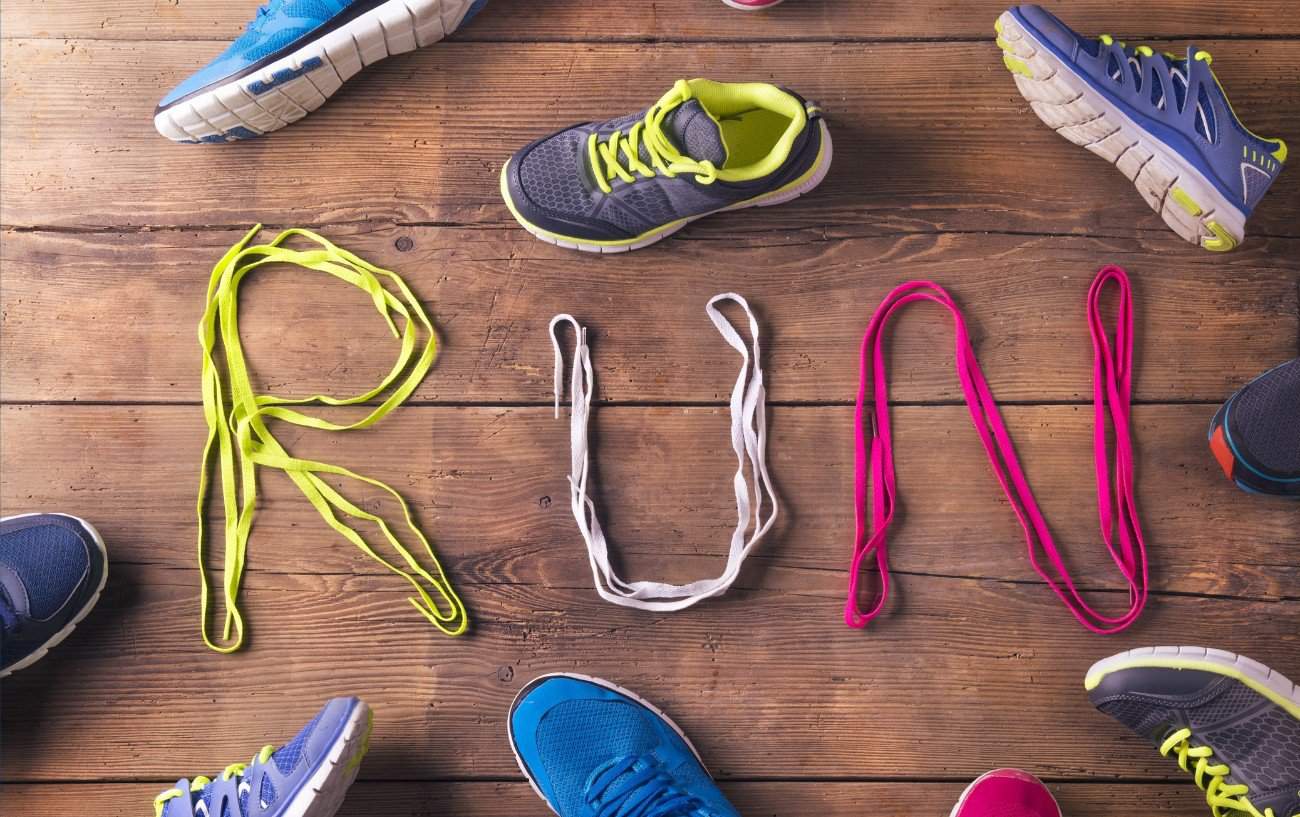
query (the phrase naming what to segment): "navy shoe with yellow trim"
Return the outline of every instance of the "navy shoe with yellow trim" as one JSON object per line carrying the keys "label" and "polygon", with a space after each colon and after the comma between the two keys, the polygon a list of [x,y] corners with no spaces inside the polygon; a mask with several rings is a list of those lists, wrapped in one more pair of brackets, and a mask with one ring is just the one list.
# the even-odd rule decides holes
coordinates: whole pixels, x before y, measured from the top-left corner
{"label": "navy shoe with yellow trim", "polygon": [[501,193],[514,218],[534,236],[561,247],[608,254],[641,248],[665,238],[695,219],[724,210],[785,203],[813,189],[825,178],[832,161],[831,138],[817,106],[784,89],[764,83],[721,83],[703,79],[681,80],[647,111],[607,121],[581,124],[537,140],[516,153],[501,170]]}

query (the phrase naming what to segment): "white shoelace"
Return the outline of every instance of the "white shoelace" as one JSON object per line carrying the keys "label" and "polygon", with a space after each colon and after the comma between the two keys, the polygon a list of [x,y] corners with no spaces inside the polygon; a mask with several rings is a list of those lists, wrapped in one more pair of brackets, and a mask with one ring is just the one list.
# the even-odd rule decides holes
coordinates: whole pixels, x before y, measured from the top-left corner
{"label": "white shoelace", "polygon": [[[562,395],[563,357],[556,329],[560,323],[569,322],[576,334],[570,389],[571,393],[571,508],[587,547],[597,591],[602,598],[613,603],[642,610],[671,611],[687,608],[702,600],[725,593],[735,581],[746,558],[772,526],[780,510],[766,464],[765,392],[760,360],[758,323],[746,300],[736,293],[722,293],[711,298],[705,311],[724,339],[742,356],[742,367],[730,397],[731,441],[739,464],[733,480],[737,506],[738,525],[732,535],[726,567],[719,577],[678,585],[647,581],[627,582],[617,575],[610,564],[608,544],[597,517],[596,505],[588,495],[589,456],[588,433],[594,378],[585,328],[570,314],[559,314],[551,321],[550,332],[555,354],[555,410],[558,418]],[[748,315],[753,352],[715,304],[727,300],[735,301]],[[752,493],[746,471],[754,478]]]}

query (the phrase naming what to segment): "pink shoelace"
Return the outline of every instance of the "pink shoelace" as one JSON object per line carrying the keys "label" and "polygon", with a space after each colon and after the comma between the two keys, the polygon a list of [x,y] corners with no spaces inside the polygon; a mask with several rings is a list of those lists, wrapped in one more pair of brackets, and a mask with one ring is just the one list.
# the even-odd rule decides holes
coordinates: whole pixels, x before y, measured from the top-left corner
{"label": "pink shoelace", "polygon": [[[1097,634],[1113,634],[1128,628],[1141,614],[1148,598],[1148,561],[1134,496],[1133,456],[1129,422],[1131,389],[1133,330],[1132,290],[1125,270],[1112,264],[1101,269],[1088,291],[1087,313],[1094,351],[1094,451],[1099,515],[1103,540],[1130,589],[1129,610],[1117,618],[1098,613],[1081,597],[1056,545],[1015,454],[1014,448],[972,347],[960,308],[943,288],[929,281],[913,281],[897,287],[883,300],[868,325],[861,347],[861,377],[856,409],[855,541],[844,620],[850,627],[863,628],[883,611],[890,587],[887,532],[894,515],[897,497],[888,404],[888,388],[884,347],[885,326],[891,316],[908,303],[925,299],[945,307],[954,319],[956,366],[972,421],[981,438],[993,470],[1024,531],[1030,563],[1081,624]],[[863,612],[857,602],[862,560],[874,553],[881,580],[880,592],[870,610]],[[1114,345],[1108,340],[1100,311],[1101,292],[1113,281],[1119,289],[1118,321]],[[1115,439],[1114,491],[1108,468],[1106,420],[1109,415]],[[871,489],[871,534],[867,532],[866,519],[868,484]],[[867,418],[868,382],[875,396],[871,418]],[[1052,567],[1050,574],[1039,561],[1040,549]],[[869,447],[865,426],[870,421],[871,433]],[[1118,548],[1115,542],[1116,519],[1119,533]]]}

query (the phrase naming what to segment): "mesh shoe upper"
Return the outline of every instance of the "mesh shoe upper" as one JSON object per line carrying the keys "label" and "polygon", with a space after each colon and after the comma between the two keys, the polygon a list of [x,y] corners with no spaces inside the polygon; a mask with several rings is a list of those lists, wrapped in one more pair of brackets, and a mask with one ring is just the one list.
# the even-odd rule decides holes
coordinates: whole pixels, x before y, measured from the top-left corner
{"label": "mesh shoe upper", "polygon": [[[1212,748],[1215,763],[1224,763],[1232,770],[1225,782],[1248,786],[1250,803],[1262,813],[1271,808],[1275,817],[1300,816],[1300,719],[1240,680],[1216,672],[1155,667],[1138,667],[1109,673],[1090,694],[1093,704],[1158,747],[1182,728],[1191,730],[1191,744]],[[1247,817],[1248,812],[1233,810],[1229,814]]]}
{"label": "mesh shoe upper", "polygon": [[637,813],[647,817],[688,814],[703,817],[739,817],[735,810],[718,789],[687,743],[667,720],[641,702],[617,690],[576,676],[554,676],[536,680],[520,695],[510,714],[510,737],[524,772],[561,817],[590,817],[618,813]]}
{"label": "mesh shoe upper", "polygon": [[11,667],[51,641],[78,617],[93,602],[105,576],[106,560],[93,531],[74,517],[55,514],[37,514],[0,519],[0,669]]}
{"label": "mesh shoe upper", "polygon": [[156,803],[160,817],[278,817],[293,805],[293,799],[329,755],[332,748],[342,735],[356,708],[363,705],[357,698],[338,698],[329,701],[293,739],[274,751],[267,747],[245,767],[241,764],[229,767],[229,774],[219,775],[209,781],[202,778],[178,781],[174,789],[161,795]]}
{"label": "mesh shoe upper", "polygon": [[1061,811],[1052,794],[1042,782],[1027,773],[1012,769],[1004,769],[988,773],[973,783],[964,794],[951,817],[1061,817]]}
{"label": "mesh shoe upper", "polygon": [[[618,241],[630,239],[685,218],[711,212],[782,187],[814,166],[821,146],[819,129],[801,97],[762,83],[726,85],[705,80],[680,81],[667,96],[649,110],[602,122],[579,124],[538,140],[515,153],[504,172],[504,190],[514,211],[529,223],[560,236],[593,241]],[[680,172],[676,174],[629,172],[630,182],[610,172],[607,193],[596,176],[607,173],[604,158],[593,165],[591,139],[594,134],[598,145],[608,145],[616,134],[624,137],[641,123],[642,129],[664,105],[660,129],[672,148],[694,163],[707,163],[719,169],[718,178],[703,181],[697,172]],[[646,168],[657,170],[645,137],[635,152]],[[771,108],[737,102],[729,97],[748,91]],[[753,175],[736,169],[774,158],[764,173]],[[612,152],[623,167],[628,163],[619,147]],[[751,144],[743,144],[748,132],[755,134]],[[774,137],[789,134],[784,142]]]}
{"label": "mesh shoe upper", "polygon": [[1231,399],[1226,418],[1233,442],[1239,453],[1253,465],[1271,475],[1286,478],[1300,478],[1300,357],[1268,372],[1243,388]]}
{"label": "mesh shoe upper", "polygon": [[159,105],[160,110],[212,84],[236,77],[265,59],[293,45],[347,10],[350,15],[364,12],[380,4],[384,0],[270,0],[267,4],[259,8],[243,34],[229,45],[226,50],[201,70],[192,75],[170,92]]}
{"label": "mesh shoe upper", "polygon": [[1130,46],[1107,36],[1101,40],[1082,37],[1044,9],[1035,5],[1020,5],[1011,11],[1093,87],[1123,110],[1132,119],[1186,159],[1248,216],[1284,167],[1288,150],[1281,140],[1261,138],[1250,131],[1239,121],[1211,68],[1211,56],[1195,46],[1188,47],[1185,58],[1158,52],[1144,46]]}

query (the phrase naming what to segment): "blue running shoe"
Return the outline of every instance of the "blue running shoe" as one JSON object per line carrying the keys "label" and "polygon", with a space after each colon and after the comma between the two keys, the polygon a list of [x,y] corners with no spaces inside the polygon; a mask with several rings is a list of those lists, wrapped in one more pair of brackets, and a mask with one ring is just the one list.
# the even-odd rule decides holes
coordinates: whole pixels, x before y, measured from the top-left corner
{"label": "blue running shoe", "polygon": [[155,817],[332,817],[339,809],[368,748],[372,719],[370,708],[357,698],[333,698],[294,739],[277,750],[268,744],[247,764],[238,763],[228,766],[214,781],[202,776],[178,781],[175,788],[162,792],[154,801]]}
{"label": "blue running shoe", "polygon": [[28,514],[0,519],[0,679],[34,663],[70,634],[97,602],[107,579],[107,559],[104,544],[98,532],[88,523],[76,517],[60,514]]}
{"label": "blue running shoe", "polygon": [[1106,35],[1096,39],[1083,38],[1038,5],[1020,5],[1002,14],[996,25],[999,47],[1020,91],[1040,119],[1069,140],[1108,160],[1133,182],[1147,203],[1184,239],[1212,251],[1230,251],[1244,240],[1246,220],[1284,167],[1288,152],[1284,141],[1256,136],[1239,121],[1211,68],[1211,54],[1194,46],[1181,57],[1142,46],[1131,47]]}
{"label": "blue running shoe", "polygon": [[511,213],[526,230],[549,244],[591,252],[612,253],[641,248],[662,239],[694,220],[718,211],[784,203],[811,191],[826,177],[832,161],[832,142],[818,107],[795,94],[765,83],[723,83],[697,79],[681,80],[647,111],[607,121],[578,125],[540,139],[518,151],[501,170],[501,193]]}
{"label": "blue running shoe", "polygon": [[488,0],[269,0],[226,51],[166,95],[155,112],[155,125],[160,134],[177,142],[217,143],[250,138],[284,127],[318,108],[353,75],[388,56],[435,43],[453,32],[480,11]]}
{"label": "blue running shoe", "polygon": [[520,766],[533,788],[560,817],[739,817],[738,813],[717,788],[692,745],[666,715],[633,694],[604,681],[577,675],[560,674],[540,677],[523,688],[511,708],[508,725],[510,740]]}

